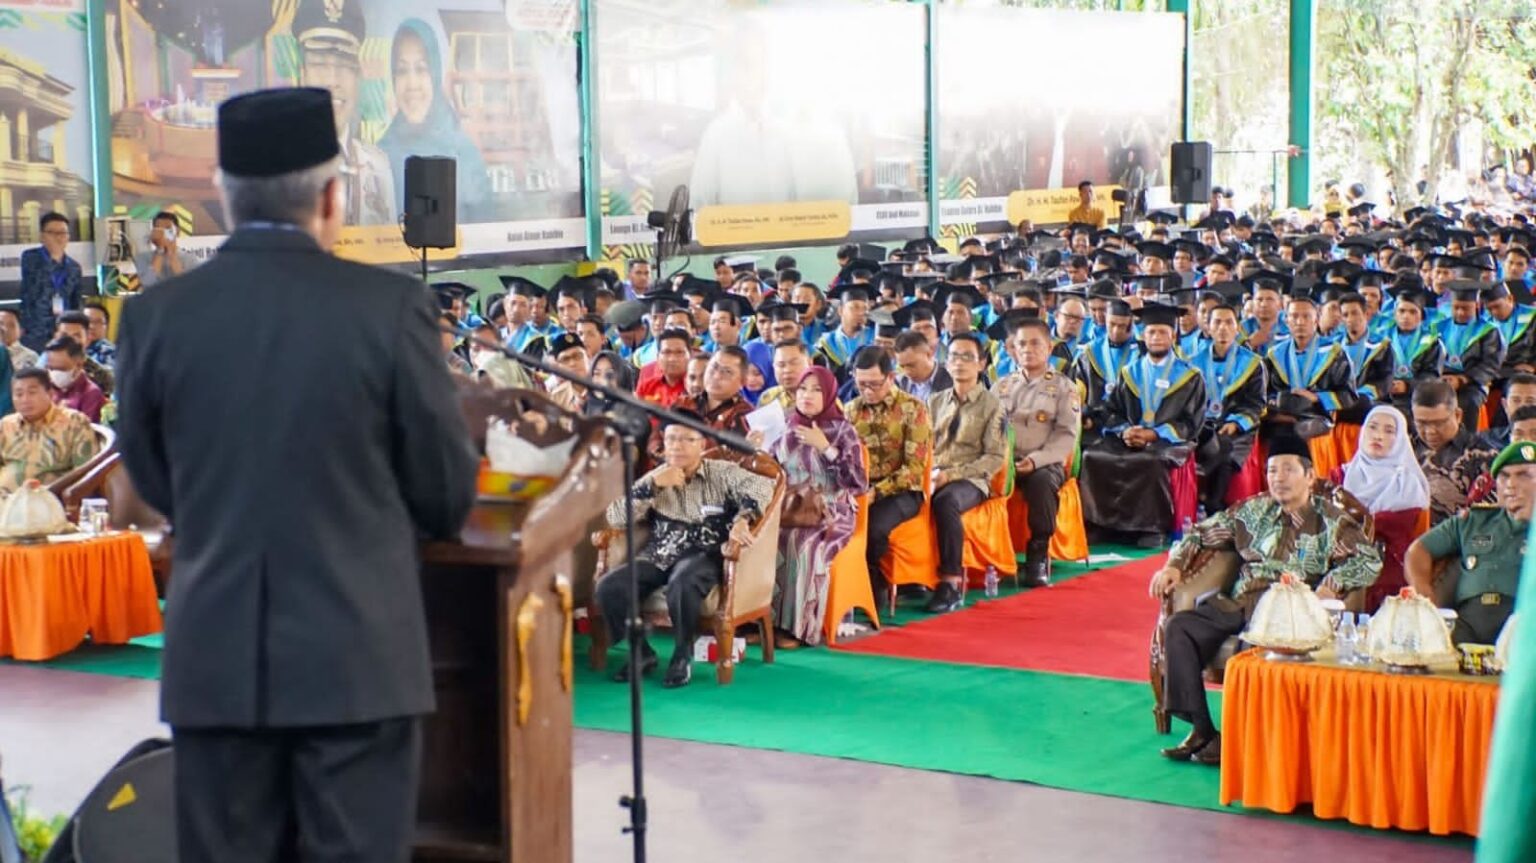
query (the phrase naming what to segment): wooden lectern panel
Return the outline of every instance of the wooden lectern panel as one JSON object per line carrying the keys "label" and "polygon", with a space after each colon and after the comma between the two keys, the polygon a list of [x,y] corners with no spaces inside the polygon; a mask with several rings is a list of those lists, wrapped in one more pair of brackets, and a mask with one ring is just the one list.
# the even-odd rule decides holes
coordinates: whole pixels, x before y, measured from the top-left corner
{"label": "wooden lectern panel", "polygon": [[619,442],[611,432],[585,419],[566,475],[550,493],[531,504],[483,503],[475,508],[458,543],[432,543],[423,547],[422,580],[438,709],[426,720],[415,861],[514,861],[518,863],[570,863],[572,856],[572,662],[569,648],[573,547],[587,540],[587,522],[624,492]]}

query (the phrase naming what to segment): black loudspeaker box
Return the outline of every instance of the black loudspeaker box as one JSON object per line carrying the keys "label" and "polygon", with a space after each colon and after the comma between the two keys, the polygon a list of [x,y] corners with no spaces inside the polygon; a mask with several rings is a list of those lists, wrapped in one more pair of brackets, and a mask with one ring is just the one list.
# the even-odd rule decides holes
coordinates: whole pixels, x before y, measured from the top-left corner
{"label": "black loudspeaker box", "polygon": [[405,244],[413,248],[452,248],[456,243],[456,160],[450,157],[430,156],[411,156],[405,160],[404,181]]}
{"label": "black loudspeaker box", "polygon": [[1211,196],[1213,147],[1209,142],[1174,142],[1171,151],[1171,200],[1177,204],[1197,204],[1207,202]]}

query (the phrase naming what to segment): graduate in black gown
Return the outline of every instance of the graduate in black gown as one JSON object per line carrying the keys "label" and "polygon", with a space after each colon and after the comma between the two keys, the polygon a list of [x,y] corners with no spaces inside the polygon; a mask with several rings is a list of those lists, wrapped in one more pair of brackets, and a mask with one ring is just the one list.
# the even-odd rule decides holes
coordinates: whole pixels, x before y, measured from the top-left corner
{"label": "graduate in black gown", "polygon": [[1138,534],[1138,545],[1160,546],[1173,523],[1174,507],[1169,471],[1191,458],[1207,405],[1204,380],[1199,370],[1174,352],[1175,331],[1181,308],[1153,303],[1134,313],[1143,326],[1144,351],[1123,367],[1109,399],[1106,423],[1095,440],[1085,447],[1081,486],[1085,519],[1098,527]]}
{"label": "graduate in black gown", "polygon": [[1210,309],[1206,320],[1213,339],[1188,359],[1201,371],[1206,388],[1206,409],[1197,449],[1201,479],[1202,500],[1208,514],[1224,510],[1227,491],[1233,477],[1240,471],[1250,455],[1265,406],[1267,374],[1261,356],[1236,342],[1241,331],[1240,310],[1225,302]]}
{"label": "graduate in black gown", "polygon": [[1266,421],[1272,428],[1283,426],[1305,439],[1319,436],[1331,430],[1333,413],[1353,407],[1356,400],[1352,368],[1341,346],[1335,343],[1325,344],[1318,338],[1318,306],[1309,286],[1297,285],[1287,301],[1286,320],[1290,335],[1269,348],[1265,353],[1269,384],[1267,397],[1270,409]]}
{"label": "graduate in black gown", "polygon": [[1078,355],[1073,367],[1073,377],[1084,386],[1083,430],[1095,434],[1108,424],[1109,403],[1121,370],[1139,355],[1139,346],[1133,335],[1133,316],[1131,307],[1123,300],[1109,300],[1106,316],[1106,333],[1088,342]]}
{"label": "graduate in black gown", "polygon": [[1406,417],[1412,417],[1410,402],[1413,390],[1418,384],[1431,380],[1438,380],[1444,357],[1444,348],[1432,327],[1424,321],[1425,310],[1434,306],[1435,295],[1420,288],[1415,280],[1395,293],[1396,303],[1393,314],[1396,325],[1386,335],[1393,362],[1393,373],[1388,392],[1391,403]]}
{"label": "graduate in black gown", "polygon": [[1456,390],[1458,404],[1462,411],[1462,427],[1471,433],[1476,434],[1480,411],[1487,398],[1489,384],[1497,377],[1505,356],[1504,339],[1497,327],[1481,314],[1480,302],[1484,283],[1471,280],[1454,280],[1447,285],[1451,300],[1450,317],[1441,319],[1437,331],[1446,355],[1441,370],[1441,377]]}

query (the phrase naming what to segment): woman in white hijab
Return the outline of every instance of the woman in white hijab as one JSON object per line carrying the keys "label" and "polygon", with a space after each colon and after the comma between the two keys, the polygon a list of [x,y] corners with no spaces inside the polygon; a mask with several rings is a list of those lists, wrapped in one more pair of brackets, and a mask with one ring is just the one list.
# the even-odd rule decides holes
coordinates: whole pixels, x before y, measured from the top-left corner
{"label": "woman in white hijab", "polygon": [[1396,407],[1378,405],[1367,414],[1359,440],[1359,451],[1343,468],[1342,486],[1363,504],[1373,517],[1376,537],[1383,547],[1381,575],[1367,592],[1366,612],[1373,613],[1385,597],[1394,594],[1405,585],[1403,557],[1408,546],[1427,525],[1424,515],[1429,507],[1429,485],[1409,439],[1406,419]]}

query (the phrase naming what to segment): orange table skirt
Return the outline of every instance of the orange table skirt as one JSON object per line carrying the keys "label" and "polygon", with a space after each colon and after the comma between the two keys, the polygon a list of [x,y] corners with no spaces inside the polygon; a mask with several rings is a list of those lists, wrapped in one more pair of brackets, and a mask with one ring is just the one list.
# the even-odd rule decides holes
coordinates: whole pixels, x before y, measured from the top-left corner
{"label": "orange table skirt", "polygon": [[1379,828],[1477,835],[1482,793],[1498,696],[1497,678],[1463,677],[1452,671],[1420,676],[1402,676],[1334,665],[1326,657],[1312,663],[1269,663],[1257,649],[1235,656],[1226,667],[1223,696],[1221,801],[1287,813],[1308,802],[1317,817]]}
{"label": "orange table skirt", "polygon": [[74,649],[89,634],[96,643],[121,644],[133,638],[162,631],[162,623],[148,551],[141,536],[131,531],[84,540],[32,545],[0,544],[0,656],[31,661],[45,660]]}

